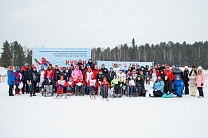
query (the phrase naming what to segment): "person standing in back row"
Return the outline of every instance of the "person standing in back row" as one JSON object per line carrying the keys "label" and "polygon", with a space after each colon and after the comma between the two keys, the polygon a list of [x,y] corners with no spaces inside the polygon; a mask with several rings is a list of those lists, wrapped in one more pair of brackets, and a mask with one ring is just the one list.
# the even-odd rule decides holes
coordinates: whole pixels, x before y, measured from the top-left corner
{"label": "person standing in back row", "polygon": [[189,80],[190,92],[191,96],[196,96],[196,87],[195,83],[196,83],[197,72],[195,68],[197,67],[193,66],[192,65],[192,69],[190,73],[189,74]]}
{"label": "person standing in back row", "polygon": [[9,68],[7,72],[8,83],[9,87],[9,96],[14,96],[13,93],[13,89],[12,91],[13,87],[14,83],[15,85],[15,78],[13,70],[13,67],[11,66],[9,66]]}
{"label": "person standing in back row", "polygon": [[28,77],[28,73],[30,69],[27,62],[26,64],[25,62],[25,66],[21,69],[21,72],[23,76],[23,83],[22,94],[26,93],[24,92],[29,93],[29,87],[27,83]]}
{"label": "person standing in back row", "polygon": [[189,73],[188,66],[185,66],[185,70],[184,70],[182,79],[184,83],[185,89],[185,95],[188,95],[189,93],[189,82],[188,84],[189,80]]}

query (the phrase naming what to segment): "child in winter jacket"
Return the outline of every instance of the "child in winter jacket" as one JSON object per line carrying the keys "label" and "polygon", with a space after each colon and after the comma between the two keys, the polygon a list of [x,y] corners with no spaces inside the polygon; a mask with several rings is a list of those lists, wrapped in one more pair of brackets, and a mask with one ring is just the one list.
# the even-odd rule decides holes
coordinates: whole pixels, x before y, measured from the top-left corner
{"label": "child in winter jacket", "polygon": [[67,93],[71,94],[73,92],[74,82],[72,78],[73,77],[70,77],[68,82]]}
{"label": "child in winter jacket", "polygon": [[108,101],[108,90],[110,87],[110,85],[106,78],[107,77],[104,77],[102,82],[101,83],[99,88],[100,88],[102,96],[102,98],[106,98]]}
{"label": "child in winter jacket", "polygon": [[199,92],[199,94],[198,98],[200,98],[204,97],[203,88],[205,80],[204,71],[203,71],[201,66],[199,66],[198,69],[198,71],[196,79],[196,85]]}
{"label": "child in winter jacket", "polygon": [[[20,95],[19,83],[20,85],[23,78],[21,71],[22,70],[18,67],[17,66],[16,71],[14,74],[15,78],[15,87],[16,85],[15,91],[15,95]],[[23,86],[23,85],[22,84],[22,86]]]}
{"label": "child in winter jacket", "polygon": [[172,89],[173,89],[173,94],[177,95],[177,97],[182,97],[184,88],[184,83],[180,77],[181,76],[176,76],[176,80],[174,81]]}
{"label": "child in winter jacket", "polygon": [[[88,82],[91,78],[91,77],[93,74],[92,70],[90,66],[87,66],[87,71],[85,75],[85,81],[86,85]],[[87,95],[89,90],[89,89],[87,89],[86,92]]]}
{"label": "child in winter jacket", "polygon": [[154,88],[152,87],[154,87],[154,83],[153,82],[151,78],[150,80],[150,75],[147,75],[146,78],[144,85],[146,92],[146,97],[151,97],[149,96],[153,97],[153,92]]}
{"label": "child in winter jacket", "polygon": [[9,68],[7,72],[8,81],[9,89],[9,96],[14,96],[12,91],[13,87],[13,86],[15,83],[15,78],[13,70],[13,67],[11,66],[9,66]]}
{"label": "child in winter jacket", "polygon": [[[95,77],[93,73],[87,83],[87,88],[90,93],[90,97],[91,99],[91,94],[94,94],[94,99],[95,97],[95,93],[92,93],[94,91],[95,92],[97,87],[97,79],[96,81]],[[87,94],[88,94],[88,93],[87,92]]]}
{"label": "child in winter jacket", "polygon": [[129,96],[133,95],[136,96],[136,80],[134,79],[133,78],[132,74],[130,74],[129,78],[126,82],[126,85],[129,86]]}
{"label": "child in winter jacket", "polygon": [[82,91],[83,94],[83,88],[85,84],[85,83],[81,76],[80,77],[79,75],[78,80],[76,80],[75,84],[77,88],[77,91]]}
{"label": "child in winter jacket", "polygon": [[67,87],[68,86],[68,82],[67,84],[66,79],[65,81],[63,76],[60,76],[60,80],[59,80],[56,82],[57,92],[58,95],[63,94],[63,88]]}

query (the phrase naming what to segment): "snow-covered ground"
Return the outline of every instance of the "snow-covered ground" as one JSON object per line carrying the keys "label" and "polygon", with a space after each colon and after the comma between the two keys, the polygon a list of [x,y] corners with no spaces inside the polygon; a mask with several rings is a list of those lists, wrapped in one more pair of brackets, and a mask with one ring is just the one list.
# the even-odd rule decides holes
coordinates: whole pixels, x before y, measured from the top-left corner
{"label": "snow-covered ground", "polygon": [[6,83],[0,83],[0,129],[0,137],[3,138],[67,138],[71,137],[74,138],[100,138],[113,137],[124,138],[153,137],[165,137],[172,138],[179,137],[196,138],[194,137],[204,138],[208,138],[208,133],[207,129],[208,125],[208,89],[205,87],[205,98],[199,98],[187,96],[183,96],[183,98],[172,98],[168,99],[158,98],[129,98],[125,97],[114,99],[110,99],[110,102],[102,101],[100,96],[95,100],[90,100],[89,96],[83,96],[76,97],[74,96],[68,99],[54,99],[50,97],[43,97],[39,94],[35,97],[31,97],[27,94],[11,97],[8,96],[8,87]]}

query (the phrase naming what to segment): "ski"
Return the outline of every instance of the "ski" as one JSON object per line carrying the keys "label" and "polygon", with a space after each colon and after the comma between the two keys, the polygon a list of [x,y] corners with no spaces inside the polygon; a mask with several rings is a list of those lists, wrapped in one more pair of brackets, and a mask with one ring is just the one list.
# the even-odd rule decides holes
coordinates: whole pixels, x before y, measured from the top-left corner
{"label": "ski", "polygon": [[58,99],[58,95],[54,97],[54,99]]}

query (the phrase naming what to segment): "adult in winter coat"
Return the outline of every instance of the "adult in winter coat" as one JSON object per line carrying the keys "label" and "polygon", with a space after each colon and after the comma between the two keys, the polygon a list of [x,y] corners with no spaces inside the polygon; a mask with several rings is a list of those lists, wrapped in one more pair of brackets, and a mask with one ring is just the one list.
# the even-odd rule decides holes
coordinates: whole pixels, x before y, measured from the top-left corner
{"label": "adult in winter coat", "polygon": [[45,80],[44,78],[44,82],[43,80],[41,87],[44,88],[44,85],[49,85],[47,86],[52,85],[54,90],[55,92],[55,86],[56,82],[51,78],[50,79],[50,75],[49,74]]}
{"label": "adult in winter coat", "polygon": [[182,79],[184,83],[185,89],[185,95],[188,95],[189,93],[189,82],[188,84],[189,80],[189,73],[188,66],[185,66],[185,69],[182,76],[183,76]]}
{"label": "adult in winter coat", "polygon": [[121,81],[121,82],[123,86],[126,82],[126,77],[125,73],[121,70],[120,70],[117,76],[120,81]]}
{"label": "adult in winter coat", "polygon": [[79,71],[79,66],[77,65],[75,65],[75,69],[73,70],[71,75],[73,79],[73,81],[76,81],[77,80],[79,76],[81,76],[83,80],[83,75],[81,71],[80,69]]}
{"label": "adult in winter coat", "polygon": [[107,81],[111,81],[110,80],[109,74],[107,69],[104,69],[103,75],[105,75],[103,76],[107,78]]}
{"label": "adult in winter coat", "polygon": [[136,82],[137,92],[139,96],[141,96],[145,97],[145,92],[144,83],[143,79],[139,76],[138,75]]}
{"label": "adult in winter coat", "polygon": [[[145,70],[144,66],[141,66],[140,73],[141,73],[142,70],[143,74],[146,74],[146,70]],[[140,75],[141,75],[142,74],[140,74]]]}
{"label": "adult in winter coat", "polygon": [[173,72],[173,80],[175,81],[176,80],[176,76],[179,76],[181,79],[183,74],[182,70],[179,69],[179,65],[175,65],[175,69],[171,72]]}
{"label": "adult in winter coat", "polygon": [[149,96],[153,97],[154,85],[153,81],[150,76],[151,75],[147,75],[145,81],[144,86],[146,93],[146,97],[151,97]]}
{"label": "adult in winter coat", "polygon": [[170,79],[172,85],[173,77],[173,75],[172,70],[171,72],[168,64],[166,67],[166,69],[164,73],[167,77],[168,75],[169,80]]}
{"label": "adult in winter coat", "polygon": [[45,66],[41,65],[41,70],[39,72],[39,85],[41,88],[42,85],[43,80],[44,82],[44,76],[45,72],[44,67]]}
{"label": "adult in winter coat", "polygon": [[93,72],[94,69],[94,62],[93,64],[91,59],[89,59],[87,65],[86,63],[85,70],[87,67],[88,64],[91,68]]}
{"label": "adult in winter coat", "polygon": [[204,72],[201,66],[199,66],[198,69],[198,71],[196,79],[196,85],[199,92],[199,98],[204,97],[203,88],[205,80],[205,77]]}
{"label": "adult in winter coat", "polygon": [[136,67],[136,71],[137,75],[140,75],[140,66],[138,64]]}
{"label": "adult in winter coat", "polygon": [[152,72],[151,73],[151,77],[154,83],[156,82],[154,81],[156,81],[159,74],[159,72],[155,69],[157,68],[153,68]]}
{"label": "adult in winter coat", "polygon": [[181,76],[176,76],[176,80],[174,81],[172,89],[173,89],[173,94],[177,95],[177,97],[182,97],[184,88],[184,84],[181,78],[179,77]]}
{"label": "adult in winter coat", "polygon": [[[94,65],[94,68],[93,73],[95,77],[96,78],[98,73],[99,73],[98,66],[96,65]],[[98,86],[96,89],[96,95],[98,92]],[[96,79],[97,81],[97,85],[98,84],[98,80]]]}
{"label": "adult in winter coat", "polygon": [[105,78],[104,76],[103,80],[100,85],[101,95],[102,93],[102,98],[108,98],[108,90],[110,87],[109,81],[108,83],[106,76]]}
{"label": "adult in winter coat", "polygon": [[102,64],[101,67],[102,68],[98,71],[104,72],[104,69],[106,69],[104,64]]}
{"label": "adult in winter coat", "polygon": [[14,96],[12,91],[13,87],[13,86],[15,83],[15,78],[13,70],[13,67],[11,66],[10,65],[8,71],[7,69],[7,74],[8,82],[7,82],[9,86],[9,96]]}
{"label": "adult in winter coat", "polygon": [[130,65],[128,68],[128,70],[126,70],[126,75],[129,70],[131,74],[133,70],[132,69]]}
{"label": "adult in winter coat", "polygon": [[27,83],[28,77],[28,73],[30,69],[27,62],[26,64],[25,62],[25,66],[21,69],[21,72],[23,76],[23,83],[22,94],[24,94],[24,92],[28,93],[29,91],[29,87]]}
{"label": "adult in winter coat", "polygon": [[189,74],[189,80],[190,92],[191,96],[196,96],[196,84],[195,86],[196,82],[197,72],[195,68],[197,67],[193,66],[191,72]]}
{"label": "adult in winter coat", "polygon": [[108,82],[111,82],[114,78],[115,75],[116,77],[116,73],[114,72],[112,67],[110,67],[109,76],[110,81]]}
{"label": "adult in winter coat", "polygon": [[[60,80],[61,71],[59,70],[58,65],[55,65],[54,74],[54,79],[55,83],[59,80]],[[62,73],[62,75],[63,75],[63,74]],[[68,75],[68,74],[67,73],[67,75]]]}
{"label": "adult in winter coat", "polygon": [[16,85],[15,90],[15,95],[20,95],[20,92],[19,85],[21,82],[23,78],[22,75],[21,70],[18,66],[16,69],[16,72],[14,73],[15,81],[15,87]]}
{"label": "adult in winter coat", "polygon": [[36,89],[36,88],[38,81],[39,77],[38,79],[38,74],[36,66],[34,66],[32,71],[31,72],[28,77],[30,82],[32,83],[32,87],[30,93],[30,97],[35,96],[37,95],[35,95]]}
{"label": "adult in winter coat", "polygon": [[154,97],[162,97],[164,92],[164,83],[160,75],[157,77],[157,79],[154,84],[154,89],[153,94],[154,92]]}
{"label": "adult in winter coat", "polygon": [[77,65],[80,67],[77,69],[81,70],[81,68],[82,64],[83,66],[82,61],[80,58]]}
{"label": "adult in winter coat", "polygon": [[45,70],[44,79],[47,78],[48,74],[49,74],[52,79],[54,79],[54,71],[52,67],[52,64],[49,64],[47,69]]}
{"label": "adult in winter coat", "polygon": [[74,71],[74,67],[72,63],[71,66],[68,70],[68,78],[73,77],[71,76],[73,69]]}
{"label": "adult in winter coat", "polygon": [[172,89],[172,85],[170,80],[167,75],[166,77],[165,75],[164,84],[164,91],[163,98],[168,98],[172,97],[172,93],[171,95]]}
{"label": "adult in winter coat", "polygon": [[29,75],[30,77],[33,71],[34,65],[35,64],[31,64],[31,67],[29,71],[28,72],[28,77],[29,79]]}
{"label": "adult in winter coat", "polygon": [[100,84],[102,82],[104,77],[105,77],[102,71],[101,71],[97,74],[96,78]]}
{"label": "adult in winter coat", "polygon": [[62,71],[60,75],[64,77],[64,80],[68,81],[68,74],[66,70],[66,67],[64,67],[63,66]]}

